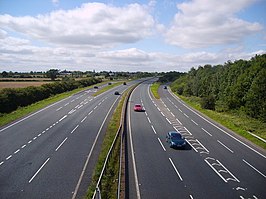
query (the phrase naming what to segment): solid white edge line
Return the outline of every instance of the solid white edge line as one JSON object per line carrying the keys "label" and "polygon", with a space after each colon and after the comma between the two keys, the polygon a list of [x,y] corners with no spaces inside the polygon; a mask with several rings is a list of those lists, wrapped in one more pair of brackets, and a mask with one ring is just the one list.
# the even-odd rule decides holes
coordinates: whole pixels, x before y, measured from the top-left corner
{"label": "solid white edge line", "polygon": [[244,162],[256,171],[265,178],[266,178],[266,175],[265,175],[253,166],[245,160],[243,159]]}
{"label": "solid white edge line", "polygon": [[68,97],[59,101],[44,108],[26,117],[8,126],[0,130],[0,132],[1,132],[19,123],[37,114],[55,105],[71,97],[71,96]]}
{"label": "solid white edge line", "polygon": [[93,151],[99,136],[102,129],[113,107],[119,98],[117,98],[114,102],[110,108],[103,121],[102,124],[99,129],[97,134],[90,151],[88,155],[84,165],[78,181],[73,194],[72,199],[75,199],[80,185],[83,177],[85,173],[85,171],[87,167],[88,163]]}
{"label": "solid white edge line", "polygon": [[166,150],[160,139],[161,138],[157,138],[160,144],[164,151],[166,151]]}
{"label": "solid white edge line", "polygon": [[205,146],[197,139],[195,140],[199,143],[200,143],[203,148],[209,153],[209,152]]}
{"label": "solid white edge line", "polygon": [[67,136],[60,144],[56,149],[55,151],[59,151],[58,150],[64,143],[68,138]]}
{"label": "solid white edge line", "polygon": [[[130,141],[131,153],[133,165],[133,169],[135,181],[135,185],[137,194],[137,199],[140,199],[141,198],[140,193],[138,178],[136,164],[134,152],[134,149],[132,136],[131,121],[131,116],[130,111],[131,107],[129,102],[128,116],[128,120],[129,134]],[[130,98],[130,100],[133,93],[137,87],[132,91]],[[149,90],[149,87],[148,88]]]}
{"label": "solid white edge line", "polygon": [[224,147],[232,153],[234,153],[234,151],[233,151],[228,147],[220,141],[218,139],[217,142],[218,142]]}
{"label": "solid white edge line", "polygon": [[217,161],[230,175],[231,175],[235,178],[237,182],[241,182],[227,169],[218,159]]}
{"label": "solid white edge line", "polygon": [[49,157],[43,164],[32,177],[28,182],[31,183],[32,181],[38,174],[41,170],[47,163],[50,159]]}
{"label": "solid white edge line", "polygon": [[188,144],[192,147],[195,152],[198,152],[196,148],[194,148],[192,144],[186,139],[185,139]]}
{"label": "solid white edge line", "polygon": [[192,135],[190,131],[185,127],[183,128],[191,135]]}
{"label": "solid white edge line", "polygon": [[181,181],[183,181],[183,180],[180,174],[174,164],[171,158],[169,158],[169,160],[172,165],[174,169]]}
{"label": "solid white edge line", "polygon": [[168,118],[165,119],[169,122],[168,123],[172,125],[172,124]]}
{"label": "solid white edge line", "polygon": [[180,125],[183,125],[181,121],[177,118],[176,119],[178,123],[179,121]]}
{"label": "solid white edge line", "polygon": [[[264,158],[266,158],[266,156],[257,151],[248,145],[241,141],[236,138],[232,135],[221,128],[209,121],[198,113],[183,103],[180,103],[184,106],[200,117],[207,122],[215,127],[235,140],[245,146],[251,150]],[[178,101],[174,95],[170,92],[171,95]]]}
{"label": "solid white edge line", "polygon": [[215,168],[205,159],[204,161],[210,166],[213,171],[215,171],[216,174],[226,183],[227,183],[227,181]]}

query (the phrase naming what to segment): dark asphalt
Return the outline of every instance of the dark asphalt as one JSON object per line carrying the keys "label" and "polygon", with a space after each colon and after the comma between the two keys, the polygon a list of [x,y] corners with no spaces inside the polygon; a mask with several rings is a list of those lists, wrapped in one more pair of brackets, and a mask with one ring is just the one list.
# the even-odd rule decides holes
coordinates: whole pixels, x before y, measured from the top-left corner
{"label": "dark asphalt", "polygon": [[[125,85],[121,85],[106,92],[96,97],[91,96],[97,90],[91,89],[81,92],[37,112],[0,129],[0,199],[25,198],[52,198],[61,199],[72,198],[74,193],[78,199],[83,197],[86,193],[93,169],[99,153],[102,140],[109,119],[117,104],[120,95],[114,95],[115,91],[123,92],[131,85],[137,82],[135,81]],[[78,184],[83,168],[85,168],[85,173],[78,187]],[[88,165],[84,167],[85,163],[88,158]],[[95,146],[92,150],[92,148],[95,141]]]}
{"label": "dark asphalt", "polygon": [[[161,100],[154,100],[149,91],[149,85],[152,81],[143,83],[135,89],[130,100],[129,114],[128,151],[129,163],[128,176],[127,180],[129,185],[127,194],[128,198],[202,198],[206,199],[211,198],[266,198],[266,193],[265,189],[266,185],[266,154],[265,150],[259,148],[225,128],[202,116],[179,99],[173,96],[168,89],[159,88],[159,92],[161,96]],[[165,141],[166,132],[178,129],[186,139],[188,143],[186,149],[171,149]],[[133,112],[133,106],[138,103],[142,104],[145,108],[146,112]],[[132,152],[131,143],[133,143],[134,154]]]}

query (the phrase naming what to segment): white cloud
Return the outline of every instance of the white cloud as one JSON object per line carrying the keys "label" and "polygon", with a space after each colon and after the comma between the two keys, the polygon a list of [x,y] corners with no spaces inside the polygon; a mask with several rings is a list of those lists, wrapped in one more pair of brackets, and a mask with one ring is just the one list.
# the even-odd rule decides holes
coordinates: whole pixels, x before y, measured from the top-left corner
{"label": "white cloud", "polygon": [[[160,35],[152,35],[157,31],[164,35],[170,44],[187,48],[193,48],[211,46],[219,44],[240,42],[246,35],[254,34],[261,29],[261,25],[236,18],[235,13],[244,8],[251,2],[247,0],[239,1],[224,0],[222,3],[218,1],[196,0],[176,5],[180,11],[176,14],[170,29],[165,25],[156,23],[151,14],[156,6],[156,1],[150,0],[148,5],[131,4],[123,7],[116,7],[100,3],[87,3],[78,8],[70,10],[58,10],[45,15],[17,17],[6,15],[0,15],[0,70],[28,71],[35,70],[49,70],[52,66],[62,70],[85,70],[140,71],[187,71],[192,67],[208,64],[222,64],[228,60],[248,59],[257,54],[265,53],[264,47],[262,43],[255,52],[246,52],[243,46],[234,49],[230,48],[224,49],[219,52],[209,52],[199,49],[192,52],[179,54],[171,53],[163,53],[152,49],[145,51],[140,48],[141,41],[149,38],[149,42],[143,41],[146,45],[156,46],[156,42],[160,43]],[[132,43],[138,42],[136,48]],[[164,1],[172,4],[174,1]],[[113,47],[120,48],[115,51]]]}
{"label": "white cloud", "polygon": [[59,0],[52,0],[52,2],[54,5],[58,5],[59,4]]}
{"label": "white cloud", "polygon": [[191,1],[177,4],[178,12],[175,16],[172,24],[169,29],[165,33],[166,41],[170,44],[186,48],[194,48],[207,47],[215,45],[237,43],[243,40],[243,38],[247,36],[262,30],[262,26],[257,23],[253,23],[245,21],[236,17],[235,14],[250,4],[255,1],[253,0],[234,1],[230,0],[213,1],[207,0],[193,0]]}
{"label": "white cloud", "polygon": [[87,3],[76,9],[66,11],[62,10],[58,10],[46,15],[39,15],[36,17],[29,16],[19,17],[15,17],[8,15],[0,15],[0,26],[24,34],[33,38],[48,42],[55,45],[64,45],[82,47],[103,48],[112,47],[117,44],[126,43],[134,43],[150,35],[152,31],[154,24],[153,18],[145,7],[138,4],[131,4],[124,7],[116,7],[110,6],[100,3]]}

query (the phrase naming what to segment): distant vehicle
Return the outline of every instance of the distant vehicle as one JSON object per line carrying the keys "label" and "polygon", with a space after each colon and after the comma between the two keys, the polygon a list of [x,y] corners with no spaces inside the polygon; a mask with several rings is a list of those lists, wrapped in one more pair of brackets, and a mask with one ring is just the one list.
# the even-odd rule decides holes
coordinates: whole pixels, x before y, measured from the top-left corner
{"label": "distant vehicle", "polygon": [[111,85],[113,83],[109,82],[108,85]]}
{"label": "distant vehicle", "polygon": [[98,86],[94,86],[94,89],[98,89]]}
{"label": "distant vehicle", "polygon": [[127,85],[126,82],[123,82],[123,85]]}
{"label": "distant vehicle", "polygon": [[164,86],[164,89],[167,89],[167,86]]}
{"label": "distant vehicle", "polygon": [[181,133],[180,133],[176,131],[171,131],[167,133],[166,138],[166,142],[169,143],[170,147],[173,148],[184,148],[186,146],[186,142],[184,138],[182,137]]}
{"label": "distant vehicle", "polygon": [[139,112],[143,111],[143,107],[139,104],[135,104],[134,107],[134,111],[138,111]]}
{"label": "distant vehicle", "polygon": [[118,91],[114,91],[116,92],[114,94],[116,95],[120,95]]}

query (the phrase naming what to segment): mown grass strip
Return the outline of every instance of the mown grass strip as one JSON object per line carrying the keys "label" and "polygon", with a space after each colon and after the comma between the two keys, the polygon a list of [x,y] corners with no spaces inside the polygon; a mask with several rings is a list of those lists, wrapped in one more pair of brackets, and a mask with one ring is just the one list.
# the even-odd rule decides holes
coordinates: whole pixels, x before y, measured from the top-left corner
{"label": "mown grass strip", "polygon": [[[74,94],[93,87],[95,85],[84,88],[80,88],[67,92],[55,95],[51,97],[35,103],[25,107],[21,107],[17,109],[17,110],[7,114],[2,114],[0,117],[0,126],[6,125],[7,124],[18,119],[43,108],[54,103],[70,96]],[[98,85],[103,84],[101,83],[99,84],[95,84]]]}
{"label": "mown grass strip", "polygon": [[106,92],[106,91],[111,89],[112,88],[113,88],[122,84],[122,82],[117,82],[115,83],[110,84],[112,85],[108,85],[102,88],[94,94],[92,95],[95,96],[100,95],[102,93]]}
{"label": "mown grass strip", "polygon": [[154,82],[151,86],[150,88],[152,93],[156,99],[160,99],[160,94],[159,96],[158,90],[160,86],[160,83],[156,82]]}
{"label": "mown grass strip", "polygon": [[200,98],[194,97],[188,97],[182,96],[175,94],[192,107],[206,115],[210,118],[226,127],[227,128],[233,131],[249,140],[255,144],[265,149],[266,149],[266,143],[249,134],[248,131],[253,133],[264,139],[266,138],[266,123],[264,123],[258,120],[250,118],[244,115],[242,115],[238,112],[218,112],[201,108],[200,103]]}
{"label": "mown grass strip", "polygon": [[[86,198],[92,198],[94,192],[96,188],[96,185],[102,170],[106,157],[114,139],[119,128],[120,124],[122,108],[127,95],[130,89],[128,89],[122,96],[117,107],[114,112],[110,121],[107,128],[106,134],[103,141],[101,151],[99,155],[99,158],[97,163],[93,174],[92,181],[88,189]],[[108,164],[107,170],[105,174],[102,179],[102,185],[101,190],[102,198],[116,198],[117,186],[117,175],[119,171],[119,154],[120,138],[119,140],[116,144],[113,155],[111,159]]]}

